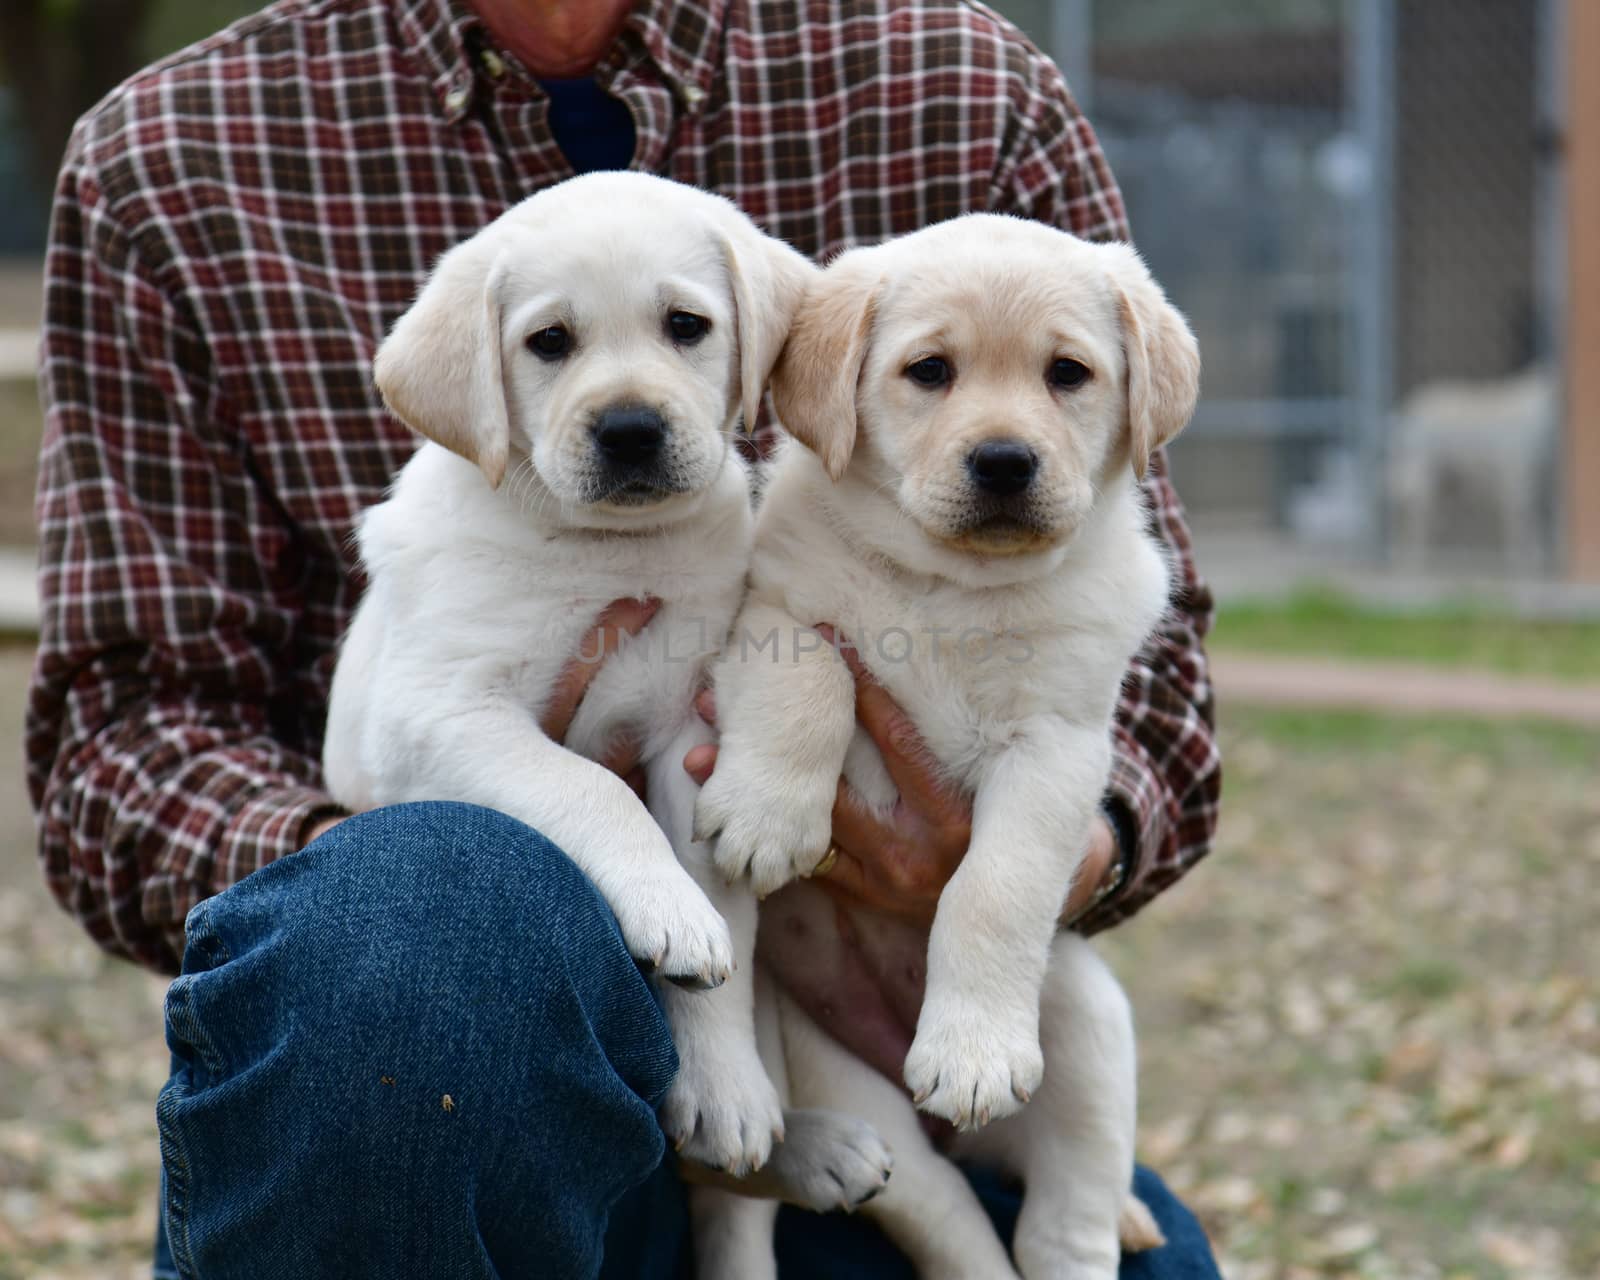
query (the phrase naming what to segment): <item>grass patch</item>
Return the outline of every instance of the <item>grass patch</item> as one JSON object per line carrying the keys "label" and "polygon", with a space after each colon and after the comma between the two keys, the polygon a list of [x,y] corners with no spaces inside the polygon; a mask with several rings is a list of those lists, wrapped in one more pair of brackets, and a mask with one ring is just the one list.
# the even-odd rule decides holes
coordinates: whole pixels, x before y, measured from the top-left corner
{"label": "grass patch", "polygon": [[1306,590],[1281,601],[1239,602],[1221,610],[1210,643],[1215,649],[1279,655],[1316,656],[1358,661],[1406,661],[1441,666],[1485,669],[1512,674],[1536,675],[1578,682],[1600,680],[1600,621],[1517,618],[1482,606],[1465,604],[1402,612],[1362,605],[1333,590]]}
{"label": "grass patch", "polygon": [[1463,984],[1465,977],[1460,968],[1448,959],[1418,954],[1406,960],[1379,984],[1379,995],[1389,998],[1399,997],[1425,1003],[1444,999],[1454,994]]}
{"label": "grass patch", "polygon": [[1357,754],[1368,757],[1389,754],[1404,757],[1420,753],[1441,758],[1477,756],[1496,764],[1586,766],[1600,758],[1600,731],[1538,720],[1498,720],[1450,716],[1397,716],[1358,710],[1281,708],[1223,705],[1221,723],[1225,732],[1263,739],[1274,746],[1313,758]]}

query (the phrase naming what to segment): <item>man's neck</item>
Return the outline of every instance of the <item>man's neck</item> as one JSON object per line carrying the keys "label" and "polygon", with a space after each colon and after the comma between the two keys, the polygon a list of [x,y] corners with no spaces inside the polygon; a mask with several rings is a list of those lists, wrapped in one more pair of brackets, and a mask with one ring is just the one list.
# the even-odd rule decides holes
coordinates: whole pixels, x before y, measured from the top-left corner
{"label": "man's neck", "polygon": [[591,74],[609,50],[633,8],[634,0],[469,0],[497,40],[537,76],[550,79],[577,78]]}

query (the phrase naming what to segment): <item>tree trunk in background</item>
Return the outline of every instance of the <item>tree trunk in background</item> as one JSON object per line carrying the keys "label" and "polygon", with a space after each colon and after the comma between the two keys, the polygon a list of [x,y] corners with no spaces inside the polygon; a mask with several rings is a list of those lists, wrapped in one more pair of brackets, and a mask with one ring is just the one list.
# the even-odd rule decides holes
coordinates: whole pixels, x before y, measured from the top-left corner
{"label": "tree trunk in background", "polygon": [[17,114],[26,124],[29,168],[37,189],[49,200],[64,149],[75,121],[107,92],[146,61],[139,34],[151,7],[151,0],[0,0],[0,60],[15,96]]}

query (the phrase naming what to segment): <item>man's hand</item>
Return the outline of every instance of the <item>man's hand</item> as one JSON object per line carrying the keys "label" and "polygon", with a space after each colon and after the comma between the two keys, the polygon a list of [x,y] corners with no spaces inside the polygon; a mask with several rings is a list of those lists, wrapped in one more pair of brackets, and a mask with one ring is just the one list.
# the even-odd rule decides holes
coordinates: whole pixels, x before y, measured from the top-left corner
{"label": "man's hand", "polygon": [[[660,600],[623,598],[606,605],[580,643],[577,653],[562,667],[540,719],[541,729],[554,741],[563,742],[590,685],[608,657],[620,650],[625,637],[636,637],[655,615],[661,604]],[[640,764],[640,744],[629,739],[615,743],[607,756],[600,763],[623,778],[642,800],[644,796],[644,772]],[[344,820],[345,814],[317,820],[302,837],[301,846],[308,845]]]}
{"label": "man's hand", "polygon": [[[838,649],[856,681],[856,718],[877,747],[900,794],[894,810],[883,819],[874,813],[842,778],[833,811],[832,835],[837,857],[831,869],[812,880],[843,901],[859,904],[925,929],[931,927],[940,896],[965,855],[971,836],[972,803],[944,781],[911,720],[868,672],[853,649],[846,646]],[[1061,913],[1064,924],[1072,920],[1094,896],[1115,861],[1116,840],[1105,818],[1097,816],[1091,828],[1085,859]],[[703,745],[688,752],[683,765],[701,786],[714,770],[717,748]],[[715,723],[714,697],[707,691],[698,697],[696,706],[707,723]],[[817,628],[833,644],[833,631],[825,626]]]}
{"label": "man's hand", "polygon": [[341,823],[350,815],[341,814],[316,820],[302,835],[300,844],[302,849],[313,843],[325,833]]}
{"label": "man's hand", "polygon": [[[661,606],[660,600],[623,598],[609,603],[581,642],[576,654],[563,666],[540,719],[540,727],[550,739],[563,743],[587,690],[608,657],[619,651],[627,638],[637,637]],[[615,742],[601,764],[624,779],[643,800],[644,796],[644,772],[640,764],[640,744],[630,738]]]}

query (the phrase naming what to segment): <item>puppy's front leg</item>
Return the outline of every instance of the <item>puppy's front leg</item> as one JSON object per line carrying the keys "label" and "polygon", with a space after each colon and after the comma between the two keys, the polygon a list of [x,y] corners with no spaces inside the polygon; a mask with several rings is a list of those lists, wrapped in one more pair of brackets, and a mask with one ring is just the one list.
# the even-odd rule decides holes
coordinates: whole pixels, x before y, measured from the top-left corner
{"label": "puppy's front leg", "polygon": [[904,1067],[904,1080],[922,1109],[967,1130],[1019,1110],[1038,1086],[1044,1069],[1038,1026],[1041,990],[1061,907],[1085,849],[1090,824],[1110,764],[1107,733],[1042,719],[1026,723],[985,773],[975,797],[972,841],[967,855],[941,896],[930,938],[926,994],[915,1037]]}
{"label": "puppy's front leg", "polygon": [[728,979],[734,965],[728,927],[679,862],[667,838],[626,783],[610,771],[547,738],[523,705],[487,689],[463,712],[454,705],[437,715],[411,715],[389,728],[387,760],[375,798],[379,804],[446,797],[499,810],[531,826],[560,847],[588,875],[615,914],[629,952],[674,981],[711,988]]}
{"label": "puppy's front leg", "polygon": [[727,879],[748,873],[756,895],[764,896],[814,869],[827,853],[836,788],[854,729],[854,685],[848,667],[815,631],[775,606],[753,601],[741,613],[732,644],[716,670],[716,694],[721,738],[717,767],[700,794],[695,813],[695,836],[715,842],[715,862]]}
{"label": "puppy's front leg", "polygon": [[708,845],[694,841],[691,833],[697,789],[682,767],[683,757],[694,747],[713,740],[710,729],[694,716],[668,747],[648,764],[647,787],[651,811],[691,876],[728,923],[734,947],[734,968],[729,980],[713,993],[690,993],[666,985],[661,992],[681,1064],[660,1113],[663,1130],[685,1158],[739,1175],[761,1168],[784,1133],[780,1098],[762,1063],[758,1050],[754,1018],[754,948],[756,932],[756,901],[747,883],[730,883],[715,870]]}

